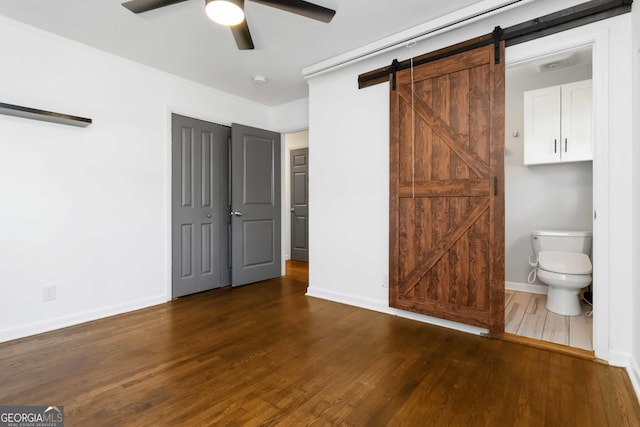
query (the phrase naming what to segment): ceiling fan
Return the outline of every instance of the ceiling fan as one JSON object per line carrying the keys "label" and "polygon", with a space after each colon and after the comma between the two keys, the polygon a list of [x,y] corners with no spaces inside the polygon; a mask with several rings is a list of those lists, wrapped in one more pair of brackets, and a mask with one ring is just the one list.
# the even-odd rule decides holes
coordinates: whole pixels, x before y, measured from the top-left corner
{"label": "ceiling fan", "polygon": [[[254,46],[246,19],[244,19],[244,0],[205,0],[205,7],[207,15],[216,22],[229,26],[239,49],[244,50],[252,50]],[[250,0],[256,3],[262,4],[327,23],[331,20],[337,11],[301,0]],[[121,4],[133,13],[141,13],[182,2],[187,0],[132,0]]]}

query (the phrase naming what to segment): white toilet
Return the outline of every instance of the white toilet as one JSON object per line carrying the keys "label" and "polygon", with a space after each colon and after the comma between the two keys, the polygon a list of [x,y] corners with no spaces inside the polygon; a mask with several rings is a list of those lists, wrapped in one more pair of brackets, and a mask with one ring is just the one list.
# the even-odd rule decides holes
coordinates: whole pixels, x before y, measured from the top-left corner
{"label": "white toilet", "polygon": [[581,289],[589,285],[592,279],[592,265],[589,258],[592,244],[592,231],[568,231],[532,230],[532,243],[537,262],[537,278],[549,287],[547,297],[547,309],[558,314],[571,316],[580,315],[582,311],[578,295]]}

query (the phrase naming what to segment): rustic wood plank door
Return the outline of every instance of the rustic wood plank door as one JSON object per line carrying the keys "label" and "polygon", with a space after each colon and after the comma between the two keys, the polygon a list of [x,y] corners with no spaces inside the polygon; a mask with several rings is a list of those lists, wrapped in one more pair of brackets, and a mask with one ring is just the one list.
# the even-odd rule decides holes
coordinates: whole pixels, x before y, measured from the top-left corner
{"label": "rustic wood plank door", "polygon": [[[504,332],[504,183],[503,159],[504,151],[504,62],[494,60],[496,54],[493,44],[398,72],[390,96],[391,119],[390,142],[390,305],[397,308],[486,328],[494,335]],[[498,50],[499,58],[504,58],[504,45]]]}

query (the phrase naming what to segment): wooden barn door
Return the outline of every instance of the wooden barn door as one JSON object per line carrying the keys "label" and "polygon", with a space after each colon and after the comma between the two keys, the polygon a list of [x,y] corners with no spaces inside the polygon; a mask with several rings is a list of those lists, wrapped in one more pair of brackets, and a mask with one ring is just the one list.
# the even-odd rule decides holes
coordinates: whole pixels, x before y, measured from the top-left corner
{"label": "wooden barn door", "polygon": [[[503,333],[504,327],[504,195],[503,162],[504,140],[504,64],[494,62],[494,45],[489,45],[398,72],[396,78],[396,86],[391,93],[390,209],[390,303],[392,307],[486,328],[493,334]],[[500,46],[500,58],[504,58],[504,46]]]}

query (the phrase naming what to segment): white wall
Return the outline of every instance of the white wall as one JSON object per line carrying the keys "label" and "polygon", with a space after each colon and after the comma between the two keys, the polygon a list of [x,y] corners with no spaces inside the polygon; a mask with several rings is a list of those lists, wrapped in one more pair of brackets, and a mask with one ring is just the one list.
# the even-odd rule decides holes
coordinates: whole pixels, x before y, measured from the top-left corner
{"label": "white wall", "polygon": [[[633,181],[632,218],[634,218],[632,234],[634,243],[632,260],[633,270],[632,286],[634,295],[632,304],[633,308],[632,331],[633,341],[632,361],[629,372],[640,399],[640,273],[640,219],[640,172],[640,167],[633,167]],[[640,165],[640,120],[636,119],[640,116],[640,9],[637,4],[632,10],[633,30],[629,56],[632,58],[633,94],[633,112],[632,117],[636,118],[633,122],[633,165]]]}
{"label": "white wall", "polygon": [[[640,217],[632,216],[632,201],[634,197],[632,178],[634,172],[640,165],[633,163],[632,154],[633,143],[632,134],[632,125],[633,121],[631,88],[632,80],[632,64],[630,52],[631,41],[631,15],[624,15],[613,20],[612,25],[608,28],[610,41],[609,60],[611,64],[609,78],[609,127],[608,131],[609,151],[609,190],[608,211],[609,245],[608,250],[609,266],[608,294],[609,302],[609,359],[612,363],[627,366],[632,351],[633,323],[633,284],[632,271],[633,259],[632,255],[633,239],[631,231],[640,224]],[[597,298],[596,290],[594,286],[594,298]],[[595,253],[596,262],[599,255]],[[597,211],[599,219],[601,211]]]}
{"label": "white wall", "polygon": [[[170,117],[172,111],[223,124],[237,122],[270,129],[274,114],[266,107],[165,74],[6,19],[0,18],[0,59],[0,86],[1,102],[90,117],[95,121],[85,129],[0,115],[0,281],[0,341],[6,340],[167,301],[170,297]],[[42,303],[42,287],[50,284],[57,286],[57,300]]]}
{"label": "white wall", "polygon": [[[532,229],[585,230],[592,230],[593,185],[592,162],[583,162],[528,166],[524,166],[524,92],[531,90],[592,78],[591,64],[539,73],[533,64],[523,64],[515,67],[508,67],[506,71],[505,134],[505,278],[508,283],[507,288],[522,284],[527,285],[527,277],[531,269],[527,259],[533,253],[530,234]],[[543,285],[542,289],[546,291],[547,286]]]}
{"label": "white wall", "polygon": [[[388,308],[387,289],[381,285],[388,275],[388,139],[389,132],[388,85],[384,84],[362,90],[357,90],[357,75],[390,64],[393,58],[401,60],[427,52],[489,32],[497,25],[507,27],[570,6],[571,2],[536,1],[511,11],[424,41],[412,49],[404,48],[310,77],[310,142],[311,170],[310,201],[315,213],[310,219],[311,256],[309,294],[378,310],[404,315]],[[601,143],[610,142],[606,156],[600,159],[606,167],[608,187],[598,196],[608,202],[599,216],[610,262],[603,269],[602,303],[609,315],[602,323],[605,327],[602,348],[596,350],[596,356],[621,364],[628,362],[632,343],[631,230],[631,177],[633,166],[631,159],[631,64],[628,52],[630,41],[630,15],[624,15],[577,30],[586,33],[597,31],[607,33],[607,42],[603,49],[606,79],[599,91],[606,93],[608,120]],[[434,321],[424,316],[413,316],[426,321]]]}
{"label": "white wall", "polygon": [[271,128],[272,130],[284,133],[289,133],[306,130],[308,128],[309,120],[309,102],[308,97],[275,107],[272,107],[270,112],[271,118]]}
{"label": "white wall", "polygon": [[[282,189],[281,200],[283,201],[281,209],[282,220],[281,224],[282,274],[285,275],[285,261],[290,258],[290,214],[289,209],[290,191],[289,182],[290,178],[289,173],[289,152],[291,148],[287,148],[287,140],[289,140],[289,144],[304,146],[308,146],[309,106],[309,102],[308,97],[272,108],[271,111],[272,130],[282,132],[281,147],[281,181],[283,184]],[[299,132],[302,137],[301,139],[296,137]]]}
{"label": "white wall", "polygon": [[283,202],[282,211],[282,246],[284,251],[283,256],[286,260],[291,258],[291,215],[290,211],[291,205],[291,173],[290,154],[292,150],[309,147],[309,131],[303,131],[285,134],[283,148],[284,154],[283,165],[284,177],[283,181],[284,185],[282,198]]}

